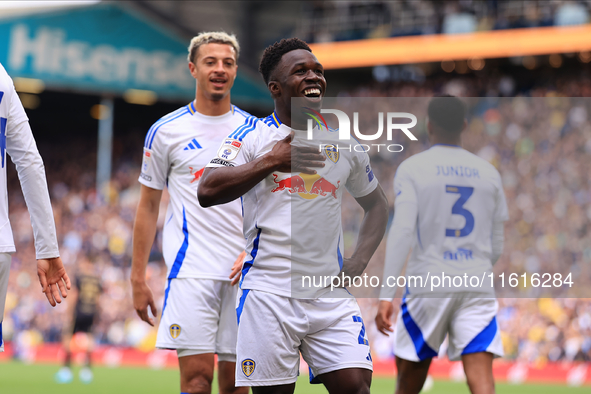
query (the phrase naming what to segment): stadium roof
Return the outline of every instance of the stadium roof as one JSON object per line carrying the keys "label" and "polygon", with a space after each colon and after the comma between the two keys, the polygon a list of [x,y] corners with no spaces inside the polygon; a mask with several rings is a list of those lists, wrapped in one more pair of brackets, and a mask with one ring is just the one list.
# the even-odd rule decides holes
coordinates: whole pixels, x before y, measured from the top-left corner
{"label": "stadium roof", "polygon": [[[195,92],[195,83],[188,70],[186,57],[188,41],[179,37],[167,28],[134,9],[114,3],[100,3],[88,6],[39,8],[32,6],[20,13],[0,18],[0,61],[12,76],[40,80],[50,89],[102,94],[123,95],[131,90],[138,90],[155,93],[159,98],[178,101],[193,99]],[[247,107],[268,106],[272,103],[268,93],[259,77],[241,70],[236,78],[232,92],[233,102]]]}

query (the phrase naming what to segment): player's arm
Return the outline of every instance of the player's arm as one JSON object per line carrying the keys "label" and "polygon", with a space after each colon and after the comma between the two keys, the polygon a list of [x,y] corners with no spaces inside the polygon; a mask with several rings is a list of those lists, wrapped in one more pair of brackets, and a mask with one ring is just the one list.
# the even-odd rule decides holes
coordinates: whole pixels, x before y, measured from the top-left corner
{"label": "player's arm", "polygon": [[140,199],[136,214],[133,231],[133,240],[131,278],[134,308],[142,320],[153,326],[155,321],[148,316],[148,305],[154,317],[157,315],[157,311],[152,292],[146,282],[146,269],[148,262],[151,248],[155,238],[159,211],[159,206],[162,194],[162,190],[155,189],[143,185],[141,186]]}
{"label": "player's arm", "polygon": [[411,248],[416,227],[416,222],[418,211],[416,202],[406,201],[396,202],[394,219],[389,230],[387,238],[384,269],[382,283],[385,286],[381,288],[379,305],[377,314],[375,319],[378,330],[385,335],[393,331],[391,318],[394,311],[393,301],[397,289],[395,280],[388,280],[388,278],[397,278],[401,273]]}
{"label": "player's arm", "polygon": [[236,199],[243,195],[274,171],[283,172],[300,172],[308,174],[316,174],[312,167],[323,167],[325,158],[316,148],[308,147],[295,147],[290,144],[293,138],[293,133],[277,142],[271,151],[253,160],[237,166],[232,162],[215,159],[219,162],[223,161],[225,165],[218,167],[207,167],[204,172],[199,184],[197,195],[201,206],[206,207],[227,203]]}
{"label": "player's arm", "polygon": [[503,189],[500,175],[497,171],[496,175],[497,193],[495,200],[495,207],[492,231],[492,247],[491,262],[493,266],[500,257],[503,251],[504,245],[504,222],[509,219],[506,198]]}
{"label": "player's arm", "polygon": [[394,311],[393,301],[397,289],[395,281],[388,278],[397,278],[401,273],[413,243],[413,239],[416,229],[418,213],[417,196],[411,177],[403,163],[398,169],[394,180],[395,204],[395,212],[393,221],[388,232],[382,283],[385,286],[381,288],[378,310],[375,320],[377,329],[385,335],[393,331],[391,318]]}
{"label": "player's arm", "polygon": [[504,221],[494,221],[492,229],[492,251],[491,262],[493,266],[497,262],[501,255],[504,247]]}
{"label": "player's arm", "polygon": [[365,196],[356,198],[356,200],[364,210],[364,215],[359,233],[357,245],[351,257],[343,260],[343,272],[350,277],[361,275],[365,269],[375,251],[383,238],[386,228],[388,216],[388,203],[384,192],[379,184],[372,192]]}
{"label": "player's arm", "polygon": [[71,286],[70,280],[59,256],[59,252],[53,213],[48,191],[44,165],[38,150],[28,121],[21,103],[14,89],[11,96],[10,111],[6,126],[6,150],[15,165],[27,207],[30,214],[34,234],[37,264],[37,272],[42,289],[52,307],[61,302],[61,297],[67,297],[67,291]]}

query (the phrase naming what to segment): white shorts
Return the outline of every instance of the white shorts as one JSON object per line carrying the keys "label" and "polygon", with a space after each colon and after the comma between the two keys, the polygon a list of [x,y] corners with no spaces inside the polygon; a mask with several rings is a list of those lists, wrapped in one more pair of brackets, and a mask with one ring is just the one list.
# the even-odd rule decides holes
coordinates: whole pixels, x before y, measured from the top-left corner
{"label": "white shorts", "polygon": [[404,298],[397,318],[395,336],[395,356],[411,361],[420,361],[437,356],[439,348],[449,333],[448,358],[454,361],[460,360],[462,355],[479,352],[489,352],[498,357],[504,356],[500,333],[496,319],[498,304],[495,298],[475,298],[473,294],[460,294],[456,293],[443,295],[444,298],[427,298],[408,296]]}
{"label": "white shorts", "polygon": [[2,322],[4,314],[5,304],[7,292],[9,276],[10,269],[11,263],[11,255],[8,253],[0,253],[0,352],[4,352],[4,342],[2,336]]}
{"label": "white shorts", "polygon": [[360,368],[372,370],[372,361],[368,342],[360,310],[354,298],[334,299],[298,299],[285,297],[257,290],[242,290],[238,301],[237,314],[239,323],[237,349],[236,386],[270,386],[294,383],[299,373],[300,352],[310,369],[310,382],[321,383],[315,377],[322,374],[346,368]]}
{"label": "white shorts", "polygon": [[[235,303],[237,292],[237,286],[231,286],[229,281],[190,278],[169,279],[165,294],[165,299],[157,336],[156,347],[166,349],[177,349],[179,357],[196,354],[215,353],[224,355],[224,361],[235,361],[236,347],[237,324],[235,310]],[[232,355],[232,360],[228,360],[228,355]]]}

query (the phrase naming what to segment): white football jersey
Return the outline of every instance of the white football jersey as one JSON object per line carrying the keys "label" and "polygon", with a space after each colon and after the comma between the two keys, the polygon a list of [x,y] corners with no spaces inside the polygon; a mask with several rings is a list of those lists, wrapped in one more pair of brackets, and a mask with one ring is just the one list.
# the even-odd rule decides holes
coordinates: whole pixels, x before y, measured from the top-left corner
{"label": "white football jersey", "polygon": [[4,68],[0,65],[0,158],[1,162],[0,179],[0,252],[6,252],[11,253],[15,252],[15,247],[11,227],[9,222],[7,189],[6,170],[6,141],[8,120],[14,124],[29,120],[28,119],[18,99],[12,80],[6,72]]}
{"label": "white football jersey", "polygon": [[[418,214],[415,240],[406,271],[407,276],[421,276],[428,281],[427,276],[444,274],[451,276],[476,275],[480,278],[492,270],[491,258],[492,250],[492,232],[493,222],[508,221],[508,210],[500,175],[493,165],[481,158],[459,147],[439,144],[432,147],[426,151],[408,158],[398,167],[394,180],[394,188],[397,204],[404,201],[417,202]],[[411,283],[411,294],[429,290],[416,288]],[[485,282],[490,288],[488,275]]]}
{"label": "white football jersey", "polygon": [[142,167],[139,182],[151,188],[161,190],[166,186],[170,195],[163,231],[163,252],[168,271],[168,278],[202,278],[228,281],[232,265],[246,245],[242,231],[242,218],[240,200],[209,208],[201,208],[197,198],[197,191],[199,180],[207,163],[216,155],[220,144],[229,133],[244,123],[249,114],[234,106],[230,112],[220,116],[206,116],[196,112],[193,102],[163,117],[152,126],[146,135]]}
{"label": "white football jersey", "polygon": [[29,125],[27,116],[16,92],[11,78],[0,63],[0,252],[11,253],[15,252],[14,240],[9,220],[6,176],[7,152],[15,164],[27,206],[31,215],[31,221],[34,233],[36,254],[37,259],[58,257],[59,253],[55,227],[45,176],[45,170]]}
{"label": "white football jersey", "polygon": [[[325,286],[302,286],[302,276],[313,276],[317,279],[326,275],[337,275],[342,268],[344,243],[341,222],[341,205],[343,192],[345,188],[356,198],[366,196],[378,186],[370,166],[369,156],[362,149],[336,152],[334,146],[338,141],[338,133],[324,129],[318,131],[316,127],[314,145],[306,139],[306,132],[295,131],[294,145],[318,146],[319,142],[331,145],[322,150],[327,157],[324,168],[316,168],[317,174],[290,173],[274,172],[242,196],[244,215],[244,233],[247,240],[247,256],[242,270],[241,289],[254,289],[288,297],[305,298],[315,298],[326,292]],[[237,166],[250,162],[269,152],[277,142],[289,135],[292,129],[284,125],[275,117],[275,124],[266,126],[265,121],[252,117],[228,137],[208,167]]]}

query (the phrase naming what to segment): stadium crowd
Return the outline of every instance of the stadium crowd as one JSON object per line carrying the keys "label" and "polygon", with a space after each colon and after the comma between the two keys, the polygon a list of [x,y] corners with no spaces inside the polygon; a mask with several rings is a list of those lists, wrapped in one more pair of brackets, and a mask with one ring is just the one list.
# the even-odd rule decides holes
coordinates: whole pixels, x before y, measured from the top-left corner
{"label": "stadium crowd", "polygon": [[[485,81],[463,78],[431,80],[421,85],[411,83],[377,84],[339,93],[338,97],[429,97],[435,94],[448,93],[466,97],[509,96],[516,93],[522,97],[493,99],[467,99],[470,109],[469,130],[464,136],[464,147],[493,163],[501,173],[510,211],[510,220],[506,223],[504,252],[494,272],[572,272],[578,290],[591,288],[591,239],[588,234],[591,228],[591,183],[588,175],[591,171],[591,99],[591,83],[590,79],[568,78],[551,81],[524,92],[507,91],[507,85],[514,84],[509,77],[492,78]],[[101,311],[95,330],[98,343],[134,347],[148,351],[154,348],[156,330],[140,321],[133,309],[129,279],[132,227],[139,196],[139,173],[143,135],[127,135],[126,146],[134,147],[115,157],[113,176],[108,192],[109,201],[103,201],[95,189],[95,155],[87,153],[94,148],[78,140],[54,150],[50,144],[39,146],[45,162],[63,260],[72,278],[76,271],[76,261],[83,255],[89,256],[102,280]],[[591,360],[591,296],[583,292],[578,294],[561,287],[559,295],[583,298],[514,298],[519,297],[539,297],[548,293],[530,292],[523,288],[507,289],[499,300],[500,306],[498,317],[507,358],[539,363],[561,360]],[[51,311],[41,291],[30,291],[36,284],[33,239],[28,215],[12,171],[9,185],[12,222],[17,250],[13,257],[3,330],[5,340],[12,341],[19,355],[32,346],[46,342],[59,342],[62,328],[70,319],[63,306]],[[381,182],[391,204],[394,199],[392,183],[397,165],[410,155],[426,149],[428,145],[424,123],[417,126],[418,143],[393,141],[405,145],[405,150],[399,154],[370,152],[374,173]],[[374,298],[361,298],[359,302],[377,356],[392,356],[391,342],[377,332],[373,323],[378,301]],[[148,271],[149,283],[159,307],[163,305],[166,271],[158,239],[153,248]],[[357,229],[345,219],[361,213],[352,199],[348,197],[343,203],[345,244],[352,245]],[[381,275],[384,253],[383,243],[367,269],[371,275]],[[427,99],[405,100],[410,113],[424,113]],[[166,192],[161,205],[159,224],[161,229],[167,202]]]}
{"label": "stadium crowd", "polygon": [[591,3],[587,0],[527,1],[502,1],[492,0],[482,1],[464,0],[440,2],[431,0],[396,1],[374,1],[345,1],[335,2],[315,1],[306,3],[303,8],[304,17],[299,22],[297,34],[310,42],[324,42],[440,33],[447,34],[469,33],[479,31],[554,26],[564,26],[588,23]]}

